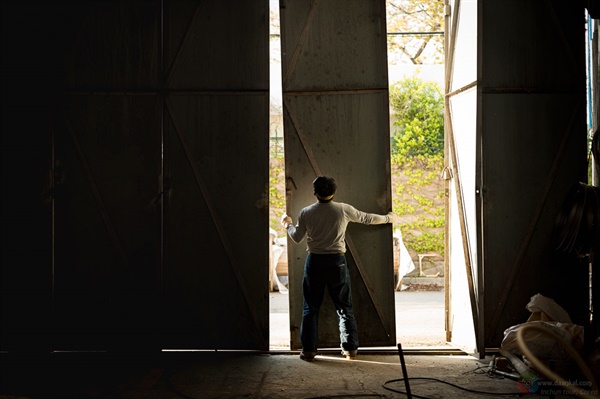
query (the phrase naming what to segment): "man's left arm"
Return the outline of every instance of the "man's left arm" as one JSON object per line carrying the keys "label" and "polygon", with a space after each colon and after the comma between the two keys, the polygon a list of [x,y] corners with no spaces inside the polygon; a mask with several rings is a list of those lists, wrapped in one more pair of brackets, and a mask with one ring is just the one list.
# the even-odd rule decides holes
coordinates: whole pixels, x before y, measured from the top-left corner
{"label": "man's left arm", "polygon": [[390,212],[386,215],[382,215],[373,213],[369,213],[358,210],[353,207],[348,205],[348,216],[351,221],[363,224],[370,225],[394,223],[396,215],[392,212]]}

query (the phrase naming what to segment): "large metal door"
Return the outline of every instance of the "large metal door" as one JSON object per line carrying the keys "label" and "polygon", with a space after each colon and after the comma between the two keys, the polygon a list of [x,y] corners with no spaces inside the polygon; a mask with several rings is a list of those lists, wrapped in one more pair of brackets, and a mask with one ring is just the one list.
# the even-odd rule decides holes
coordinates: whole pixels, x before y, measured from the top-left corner
{"label": "large metal door", "polygon": [[128,1],[80,2],[72,11],[81,18],[67,67],[68,97],[56,124],[55,143],[54,305],[55,349],[83,350],[169,348],[198,349],[205,348],[268,349],[268,71],[268,5],[266,1],[152,1],[132,0]]}
{"label": "large metal door", "polygon": [[[471,353],[485,354],[486,347],[499,347],[505,328],[524,322],[529,315],[525,308],[531,296],[541,293],[556,300],[581,324],[586,324],[588,297],[587,268],[579,265],[580,261],[557,252],[552,236],[557,215],[569,189],[585,176],[585,76],[583,38],[583,5],[565,1],[544,2],[456,0],[449,2],[446,29],[446,152],[448,185],[447,270],[449,293],[447,327],[449,340]],[[563,271],[570,266],[569,274]]]}
{"label": "large metal door", "polygon": [[[316,175],[326,174],[335,177],[339,187],[335,200],[349,203],[366,212],[387,213],[391,208],[389,153],[389,114],[386,45],[385,1],[342,0],[319,2],[311,0],[287,1],[281,0],[282,59],[287,205],[287,211],[296,221],[299,210],[315,201],[311,184]],[[396,340],[394,313],[394,287],[392,261],[392,237],[390,225],[366,226],[350,224],[347,236],[347,257],[353,285],[353,296],[361,346],[394,345]],[[302,286],[303,266],[306,254],[306,242],[296,245],[290,241],[288,248],[289,263],[291,347],[300,348],[299,333],[302,309]],[[331,303],[327,297],[320,316],[320,347],[339,347],[337,319]]]}
{"label": "large metal door", "polygon": [[557,250],[557,244],[553,239],[553,231],[560,211],[572,186],[586,180],[587,172],[586,135],[586,85],[584,4],[563,0],[522,2],[517,0],[505,1],[497,0],[480,2],[482,19],[479,50],[481,67],[480,88],[481,170],[481,234],[484,249],[480,257],[483,270],[486,295],[484,306],[485,347],[499,346],[506,328],[524,321],[530,315],[525,306],[533,295],[539,293],[552,298],[568,312],[574,324],[589,325],[589,276],[588,261]]}
{"label": "large metal door", "polygon": [[53,349],[64,350],[148,349],[157,345],[160,289],[160,204],[157,200],[161,167],[160,107],[156,93],[160,2],[115,2],[72,4],[71,15],[81,17],[78,32],[72,32],[75,39],[66,61],[68,94],[61,108],[55,108],[54,133],[54,217],[53,312],[54,338]]}
{"label": "large metal door", "polygon": [[233,349],[268,349],[268,114],[269,102],[268,45],[268,2],[240,0],[234,1],[169,1],[165,10],[165,83],[168,94],[165,105],[164,135],[165,189],[166,197],[164,234],[165,244],[164,299],[166,317],[164,343],[165,348],[194,349],[228,348]]}

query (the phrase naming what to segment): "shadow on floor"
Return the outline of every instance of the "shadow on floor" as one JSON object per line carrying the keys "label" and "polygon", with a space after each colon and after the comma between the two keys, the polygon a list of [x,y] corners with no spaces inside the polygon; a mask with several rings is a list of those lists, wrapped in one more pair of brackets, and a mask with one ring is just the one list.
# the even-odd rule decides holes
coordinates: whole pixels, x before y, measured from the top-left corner
{"label": "shadow on floor", "polygon": [[[402,381],[392,381],[403,377],[398,355],[393,353],[381,355],[359,354],[357,360],[350,361],[334,353],[317,356],[314,362],[304,362],[295,354],[223,352],[164,352],[153,356],[136,354],[111,355],[104,353],[65,353],[37,356],[2,354],[0,398],[116,398],[139,399],[162,398],[206,399],[215,398],[321,398],[372,397],[391,398],[406,397],[383,387],[405,391]],[[406,360],[409,377],[437,378],[470,389],[500,393],[514,392],[516,398],[519,391],[515,381],[490,378],[483,369],[488,364],[468,356],[408,356]],[[412,394],[433,398],[475,398],[481,396],[430,380],[411,380]]]}

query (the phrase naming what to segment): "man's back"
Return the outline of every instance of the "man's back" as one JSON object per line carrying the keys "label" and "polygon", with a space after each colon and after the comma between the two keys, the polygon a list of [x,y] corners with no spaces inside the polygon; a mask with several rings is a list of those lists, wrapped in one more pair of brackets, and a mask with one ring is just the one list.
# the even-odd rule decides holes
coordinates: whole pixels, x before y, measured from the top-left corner
{"label": "man's back", "polygon": [[349,222],[355,222],[365,224],[381,224],[390,222],[389,217],[360,211],[348,204],[338,202],[331,201],[327,202],[318,202],[306,207],[300,212],[297,225],[294,230],[288,230],[289,235],[295,242],[299,243],[307,235],[308,252],[318,254],[338,254],[345,253],[345,234],[347,226]]}
{"label": "man's back", "polygon": [[306,228],[308,251],[317,254],[340,253],[345,253],[345,232],[348,222],[345,216],[344,207],[345,204],[331,201],[326,203],[315,203],[303,209],[300,213],[298,220],[298,225]]}

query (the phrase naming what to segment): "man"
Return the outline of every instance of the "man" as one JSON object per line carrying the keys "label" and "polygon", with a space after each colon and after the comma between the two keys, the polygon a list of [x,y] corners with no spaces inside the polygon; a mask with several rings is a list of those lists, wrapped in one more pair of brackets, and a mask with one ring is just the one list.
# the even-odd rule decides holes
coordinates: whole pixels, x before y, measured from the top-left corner
{"label": "man", "polygon": [[345,234],[348,223],[353,222],[370,225],[392,223],[394,218],[394,214],[381,215],[362,212],[348,204],[332,201],[337,189],[335,179],[327,176],[319,176],[313,182],[314,194],[318,201],[302,209],[298,218],[298,223],[294,225],[291,217],[284,213],[281,220],[289,236],[294,242],[299,243],[307,236],[307,247],[308,254],[305,262],[303,282],[303,315],[300,333],[302,348],[300,359],[313,362],[318,346],[318,315],[326,286],[338,315],[342,354],[349,359],[355,358],[358,347],[358,333],[352,307],[350,279],[345,256],[346,247]]}

